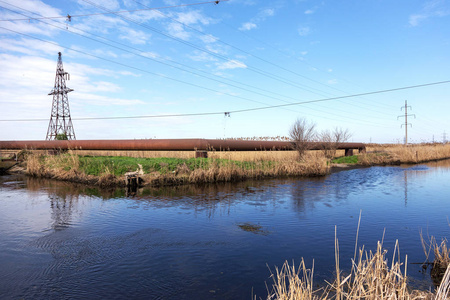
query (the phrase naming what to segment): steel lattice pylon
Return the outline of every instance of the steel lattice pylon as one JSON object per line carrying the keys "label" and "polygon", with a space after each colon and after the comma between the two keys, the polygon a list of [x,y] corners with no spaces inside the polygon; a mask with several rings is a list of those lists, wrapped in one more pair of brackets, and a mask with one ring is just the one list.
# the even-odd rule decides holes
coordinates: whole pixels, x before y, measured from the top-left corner
{"label": "steel lattice pylon", "polygon": [[67,94],[74,90],[66,87],[66,79],[70,79],[69,73],[64,72],[61,55],[61,51],[58,54],[58,60],[55,81],[55,85],[52,91],[47,95],[53,95],[51,116],[46,137],[46,140],[64,139],[75,140],[75,135],[70,114],[68,98]]}

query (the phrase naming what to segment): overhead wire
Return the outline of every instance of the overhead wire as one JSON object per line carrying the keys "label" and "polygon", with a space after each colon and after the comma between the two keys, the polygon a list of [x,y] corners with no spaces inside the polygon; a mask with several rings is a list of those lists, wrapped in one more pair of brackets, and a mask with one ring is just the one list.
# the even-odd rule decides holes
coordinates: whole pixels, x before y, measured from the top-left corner
{"label": "overhead wire", "polygon": [[[76,34],[89,39],[115,48],[144,58],[152,60],[165,65],[179,69],[183,71],[215,81],[230,85],[214,78],[207,77],[169,64],[159,61],[150,57],[144,56],[138,53],[135,53],[100,41],[78,33],[76,32],[70,31],[71,33]],[[262,96],[281,101],[288,103],[293,103],[291,102],[282,100],[278,98],[272,97],[262,93],[249,90],[235,85],[231,85],[231,86],[255,93]],[[88,33],[89,34],[127,47],[138,51],[142,51],[142,50],[117,42],[108,39],[91,33]],[[309,107],[308,109],[312,110],[317,111],[335,116],[335,113],[323,111]],[[351,117],[341,116],[339,117],[346,119],[360,122],[362,121]],[[336,120],[335,118],[331,118],[320,115],[310,115],[325,119]],[[46,24],[63,30],[66,28],[59,27],[41,20],[38,20]],[[364,120],[362,123],[367,124],[377,125],[375,123]],[[262,102],[252,100],[247,98],[246,97],[247,101],[252,101],[261,104],[267,104]],[[299,100],[292,97],[281,95],[281,96],[290,98],[296,101]],[[28,11],[15,5],[14,5],[10,5],[23,10]],[[5,9],[9,10],[13,12],[18,13],[7,8],[3,7]],[[87,33],[87,32],[79,29],[78,30]],[[19,14],[26,16],[20,12]],[[186,65],[180,64],[186,67]],[[27,11],[31,13],[33,12]],[[171,61],[175,63],[177,62]]]}
{"label": "overhead wire", "polygon": [[[202,86],[201,86],[163,75],[152,72],[128,65],[97,56],[92,54],[87,53],[83,51],[71,48],[57,44],[57,43],[45,40],[26,34],[22,33],[9,29],[0,26],[0,28],[35,39],[60,47],[76,52],[113,63],[119,65],[154,75],[163,77],[163,78],[172,80],[177,82],[187,84],[196,87],[211,91],[225,95],[262,104],[267,104],[236,95],[231,94],[222,92]],[[164,117],[183,116],[190,116],[213,115],[223,114],[226,112],[216,112],[212,113],[200,113],[172,115],[164,115]],[[72,120],[87,120],[96,119],[96,118],[72,118]],[[105,117],[107,118],[97,118],[99,119],[122,119],[122,117]],[[123,118],[127,119],[128,118],[133,119],[138,118],[142,118],[141,116],[123,117]],[[376,123],[367,122],[362,122],[370,125],[380,126]],[[337,120],[335,119],[322,116],[317,116],[325,119]],[[291,102],[285,105],[290,105],[295,104]],[[310,102],[304,102],[307,103],[314,103],[315,101]],[[236,111],[229,111],[232,112],[238,112]]]}
{"label": "overhead wire", "polygon": [[[221,22],[224,24],[228,27],[241,34],[262,44],[266,45],[287,57],[292,59],[293,58],[303,63],[316,70],[318,70],[322,72],[326,73],[328,72],[324,71],[320,68],[309,63],[305,60],[302,60],[283,51],[269,43],[267,43],[250,35],[249,35],[244,32],[225,22]],[[383,107],[377,103],[371,103],[371,111],[376,111],[374,112],[389,115],[383,112],[374,110],[373,106]],[[332,89],[349,94],[349,93],[343,90],[321,83],[321,84],[326,86],[331,89]],[[353,102],[352,105],[363,108],[362,106],[356,105]],[[311,80],[310,78],[305,76],[306,79]],[[348,82],[352,85],[354,83]],[[343,101],[342,101],[340,102],[347,103]],[[348,81],[344,79],[344,81]],[[135,1],[136,3],[136,0],[132,0]],[[312,80],[315,82],[317,81]],[[387,107],[386,104],[385,107]]]}
{"label": "overhead wire", "polygon": [[[244,110],[236,111],[232,111],[233,113],[247,111],[257,110],[269,108],[282,107],[289,106],[290,104],[295,105],[299,104],[298,103],[298,102],[296,103],[291,103],[284,105],[278,105],[268,106],[261,108],[248,109]],[[333,99],[338,99],[345,98],[347,97],[333,97]],[[63,47],[73,51],[75,49],[71,49],[67,47]],[[266,103],[257,102],[256,100],[256,102],[261,104],[265,104]],[[313,103],[309,101],[307,102],[302,102],[305,103]],[[158,75],[151,72],[150,72],[151,74],[156,75]],[[131,67],[123,64],[120,64],[129,67]],[[39,40],[43,41],[45,40],[40,39]],[[162,76],[166,78],[168,77],[166,76]],[[356,97],[352,95],[351,95],[351,97]],[[220,92],[218,93],[225,94],[221,92]],[[22,33],[16,32],[17,33],[21,34]],[[106,60],[112,62],[114,61]],[[218,113],[220,114],[222,114],[222,112]],[[96,58],[100,58],[100,59],[102,58],[98,57]],[[200,86],[194,85],[198,87]],[[49,42],[48,41],[44,41],[47,42]],[[216,114],[218,114],[217,113],[213,113]],[[31,37],[34,38],[36,37]],[[83,53],[86,54],[88,53]],[[143,71],[145,70],[140,70]],[[173,78],[168,78],[171,79]],[[180,80],[175,80],[178,81]],[[182,82],[185,83],[187,82]],[[364,94],[359,94],[362,95]],[[230,95],[233,96],[235,95]],[[320,101],[322,100],[317,100]],[[5,27],[4,29],[6,29]],[[12,31],[11,29],[10,31]],[[79,52],[81,52],[80,50]],[[92,54],[91,56],[93,56]],[[132,66],[131,68],[133,68]],[[136,67],[135,69],[137,69]],[[184,71],[186,71],[185,69]],[[148,71],[147,73],[149,73]],[[216,92],[218,92],[217,90]],[[249,100],[248,98],[247,100]],[[278,100],[280,100],[279,98]],[[251,99],[250,101],[252,101]],[[314,100],[313,102],[315,102]],[[209,112],[208,114],[210,114]],[[128,118],[127,116],[126,118]]]}
{"label": "overhead wire", "polygon": [[[350,95],[335,97],[320,99],[304,101],[288,104],[276,105],[246,109],[232,110],[224,112],[223,111],[217,112],[188,113],[182,114],[158,115],[127,116],[107,117],[96,117],[76,118],[72,118],[72,120],[95,120],[118,119],[126,119],[149,118],[177,117],[194,116],[216,115],[233,114],[263,110],[276,108],[284,106],[302,105],[310,103],[315,103],[320,102],[331,101],[346,98],[350,98],[371,95],[377,94],[394,92],[399,91],[426,87],[438,85],[446,84],[450,83],[450,80],[446,80],[447,81],[434,82],[394,88],[374,91]],[[0,121],[5,122],[36,121],[49,121],[46,119],[0,119]]]}
{"label": "overhead wire", "polygon": [[[143,24],[143,22],[139,22],[130,18],[125,17],[121,15],[116,15],[119,17],[130,22],[147,29],[162,35],[178,42],[186,45],[193,48],[217,58],[218,58],[227,62],[236,63],[236,60],[232,59],[228,57],[201,47],[192,43],[176,37],[172,35],[150,26]],[[297,83],[283,77],[269,73],[261,69],[246,65],[246,69],[266,77],[296,88],[303,90],[309,91],[307,86]],[[110,11],[108,9],[89,0],[81,0],[92,5],[93,6],[106,11]]]}
{"label": "overhead wire", "polygon": [[[224,41],[223,40],[212,35],[204,32],[196,28],[178,20],[166,14],[165,14],[158,10],[156,10],[157,13],[179,24],[183,25],[183,26],[204,36],[214,39],[214,40],[252,57],[283,70],[310,81],[315,83],[337,91],[342,92],[349,94],[349,93],[342,90],[323,83],[303,75],[274,63],[249,52]],[[308,88],[320,92],[315,94],[324,96],[323,92],[330,95],[334,95],[331,93],[327,93],[323,91],[310,87]],[[131,0],[142,6],[149,8],[148,6],[136,0]],[[312,67],[318,69],[317,68],[307,63],[305,63]],[[352,104],[353,106],[362,107],[358,105]],[[383,114],[390,115],[383,112],[381,113]],[[272,46],[271,46],[271,48],[278,49]]]}
{"label": "overhead wire", "polygon": [[[311,87],[306,87],[303,85],[298,86],[298,84],[279,76],[275,76],[259,69],[250,66],[246,66],[251,70],[269,77],[270,78],[280,81],[280,77],[282,82],[290,85],[310,92],[316,94],[315,92],[311,91]],[[285,68],[277,65],[266,60],[258,57],[228,43],[222,42],[225,44],[235,49],[245,53],[253,56],[270,64],[278,67],[287,71],[297,74],[297,75],[317,83],[321,83]],[[135,21],[129,18],[126,18],[122,16],[118,16],[124,19],[134,23],[145,28],[150,28],[153,32],[156,28],[151,27]],[[202,48],[200,50],[198,46],[191,43],[187,43],[197,49],[207,53],[211,54],[216,57],[218,54]],[[186,41],[181,40],[175,37],[162,32],[156,29],[156,32],[164,35],[186,44]],[[103,10],[107,10],[107,8],[101,6],[96,4],[89,0],[81,0]],[[202,34],[207,35],[196,29],[170,17],[173,20],[190,28]],[[232,59],[222,55],[219,55],[219,58],[229,61],[232,61]],[[134,0],[137,3],[142,4]],[[160,13],[164,16],[165,14]],[[287,100],[283,102],[288,102]]]}
{"label": "overhead wire", "polygon": [[[118,11],[102,13],[79,14],[73,15],[62,16],[44,17],[45,16],[39,17],[35,17],[16,19],[6,19],[0,20],[0,22],[11,21],[35,20],[50,19],[59,19],[63,18],[66,19],[70,19],[80,17],[95,16],[99,15],[114,14],[126,13],[135,12],[155,10],[166,9],[170,8],[185,7],[198,5],[211,4],[218,4],[221,2],[225,2],[230,0],[215,0],[217,1],[197,2],[199,3],[184,4],[167,6],[152,8],[149,7],[145,9],[127,10]],[[0,1],[6,3],[8,2]]]}
{"label": "overhead wire", "polygon": [[[240,48],[222,40],[210,34],[201,31],[192,26],[191,26],[172,17],[159,11],[155,11],[165,17],[175,22],[184,26],[189,29],[207,37],[211,38],[222,44],[232,48],[238,51],[271,65],[295,75],[320,85],[324,86],[328,88],[333,88],[326,84],[303,75],[279,65],[268,60],[260,57]],[[145,7],[147,6],[135,0],[131,0],[136,3]],[[321,92],[323,91],[310,87],[308,88],[314,90]]]}

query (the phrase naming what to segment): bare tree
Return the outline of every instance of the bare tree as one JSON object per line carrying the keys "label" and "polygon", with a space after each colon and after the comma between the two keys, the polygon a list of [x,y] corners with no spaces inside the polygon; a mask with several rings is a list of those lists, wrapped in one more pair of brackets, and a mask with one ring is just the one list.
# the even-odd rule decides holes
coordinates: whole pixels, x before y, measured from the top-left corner
{"label": "bare tree", "polygon": [[334,139],[333,134],[334,133],[329,130],[325,130],[320,133],[319,138],[319,139],[321,143],[321,147],[325,157],[329,159],[333,158],[334,157],[336,153],[336,149],[334,147]]}
{"label": "bare tree", "polygon": [[341,143],[345,143],[350,139],[352,135],[348,129],[344,129],[335,127],[333,131],[325,130],[320,135],[320,140],[322,143],[322,149],[326,157],[331,159],[331,158],[335,157],[337,148],[339,147]]}
{"label": "bare tree", "polygon": [[303,118],[298,118],[291,127],[289,133],[290,138],[294,141],[294,147],[299,154],[300,159],[302,159],[305,153],[310,147],[310,143],[316,140],[317,135],[316,130],[316,123],[310,122]]}
{"label": "bare tree", "polygon": [[348,129],[345,129],[336,127],[333,132],[333,136],[335,144],[336,144],[336,148],[338,147],[340,143],[342,143],[346,142],[350,139],[352,135]]}

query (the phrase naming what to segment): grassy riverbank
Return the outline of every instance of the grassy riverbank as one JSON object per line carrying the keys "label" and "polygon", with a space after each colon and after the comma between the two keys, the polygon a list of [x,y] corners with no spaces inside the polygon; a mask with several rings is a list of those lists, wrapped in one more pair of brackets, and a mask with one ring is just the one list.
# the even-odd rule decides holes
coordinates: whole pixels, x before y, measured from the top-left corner
{"label": "grassy riverbank", "polygon": [[374,145],[376,144],[367,146],[367,152],[352,156],[339,158],[332,161],[334,163],[340,163],[357,164],[366,166],[377,165],[388,165],[409,164],[413,164],[434,161],[450,158],[450,144],[438,144],[416,145],[410,145],[406,146],[402,145]]}
{"label": "grassy riverbank", "polygon": [[141,164],[144,175],[141,176],[145,185],[168,185],[194,183],[206,183],[235,181],[253,178],[281,177],[286,176],[322,176],[328,173],[328,168],[326,159],[315,154],[311,154],[309,159],[303,161],[293,160],[281,160],[277,161],[267,160],[241,161],[226,159],[210,158],[136,158],[113,156],[80,156],[71,152],[57,155],[31,154],[26,158],[26,173],[33,176],[96,184],[103,186],[124,185],[124,173],[132,171],[136,171]]}
{"label": "grassy riverbank", "polygon": [[[33,176],[51,178],[76,182],[93,184],[104,186],[125,185],[124,173],[138,170],[138,165],[142,165],[144,184],[156,186],[195,183],[227,182],[240,180],[290,176],[322,176],[328,174],[331,167],[336,166],[342,167],[349,166],[392,165],[406,163],[419,163],[450,158],[450,144],[434,144],[430,145],[368,145],[366,153],[362,153],[349,157],[342,157],[329,161],[322,151],[308,151],[302,160],[298,160],[298,153],[294,151],[281,151],[229,152],[225,151],[208,152],[208,158],[193,158],[194,152],[142,151],[83,151],[79,150],[57,155],[48,155],[43,151],[30,153],[26,159],[26,173]],[[344,150],[336,151],[336,156],[343,156]]]}

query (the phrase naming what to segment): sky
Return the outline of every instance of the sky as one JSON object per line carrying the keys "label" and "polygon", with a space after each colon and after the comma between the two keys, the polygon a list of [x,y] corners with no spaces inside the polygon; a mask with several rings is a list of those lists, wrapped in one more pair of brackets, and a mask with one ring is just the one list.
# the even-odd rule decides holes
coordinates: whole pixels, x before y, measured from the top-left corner
{"label": "sky", "polygon": [[[46,138],[53,98],[49,94],[54,87],[58,53],[62,53],[63,69],[71,75],[66,86],[74,90],[68,94],[71,116],[76,136],[79,140],[99,139],[240,138],[288,136],[290,127],[299,117],[315,124],[318,132],[340,128],[348,130],[352,136],[350,141],[369,143],[403,143],[407,126],[409,143],[417,143],[450,140],[450,81],[450,48],[450,0],[371,0],[367,1],[257,0],[204,1],[186,0],[0,0],[0,140],[42,140]],[[405,126],[405,101],[407,101],[408,124]]]}

